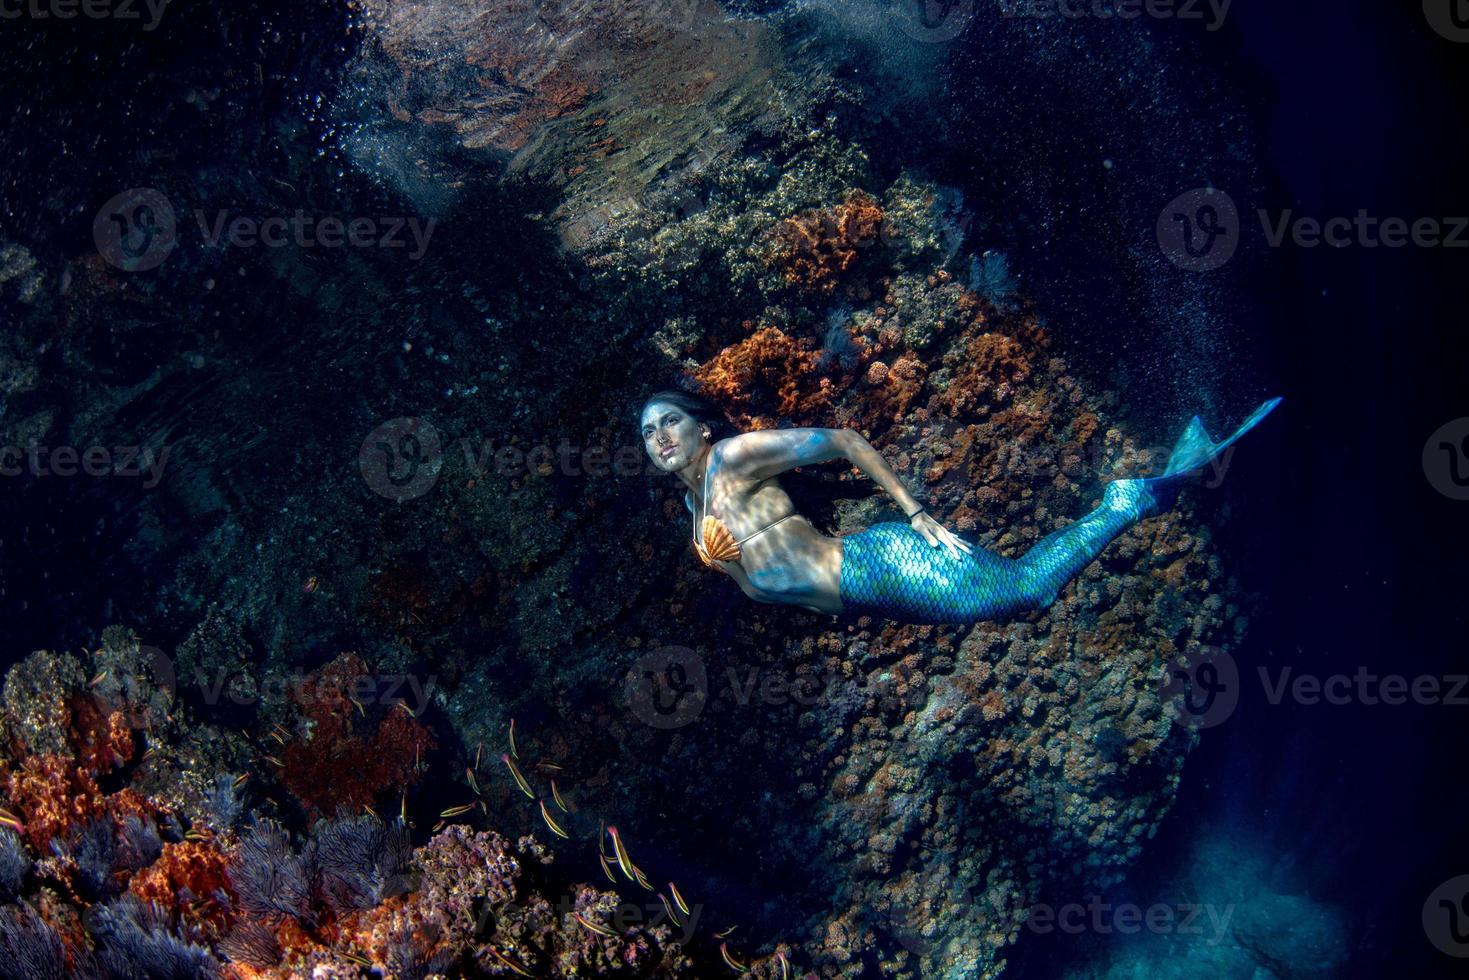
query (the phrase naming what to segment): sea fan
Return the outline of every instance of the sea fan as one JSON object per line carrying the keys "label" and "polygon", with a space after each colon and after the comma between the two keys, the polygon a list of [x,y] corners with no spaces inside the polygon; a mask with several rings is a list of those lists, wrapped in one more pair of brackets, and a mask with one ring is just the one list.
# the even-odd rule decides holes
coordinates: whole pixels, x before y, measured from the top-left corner
{"label": "sea fan", "polygon": [[1005,311],[1013,306],[1013,295],[1018,285],[1009,268],[1008,260],[1000,252],[989,250],[978,256],[971,257],[968,281],[968,288],[982,297],[998,310]]}
{"label": "sea fan", "polygon": [[3,958],[0,969],[5,977],[17,980],[65,980],[67,975],[62,941],[58,934],[29,904],[0,907],[0,954]]}
{"label": "sea fan", "polygon": [[819,362],[820,368],[827,369],[839,365],[842,370],[852,370],[858,363],[861,351],[855,342],[848,326],[850,311],[844,308],[839,308],[830,315]]}
{"label": "sea fan", "polygon": [[412,853],[407,827],[397,818],[388,823],[371,814],[354,816],[339,815],[336,819],[319,821],[314,830],[314,855],[320,875],[320,890],[324,900],[336,912],[372,909],[385,898],[404,890],[403,872]]}
{"label": "sea fan", "polygon": [[167,911],[154,902],[143,903],[130,895],[111,904],[96,906],[88,912],[88,929],[101,945],[98,959],[99,975],[108,980],[211,980],[223,977],[222,966],[206,947],[176,932]]}
{"label": "sea fan", "polygon": [[289,835],[277,821],[257,816],[249,832],[232,855],[227,874],[239,900],[239,907],[247,912],[267,916],[290,916],[308,923],[315,921],[310,902],[316,875],[311,853],[297,855],[292,852]]}
{"label": "sea fan", "polygon": [[25,881],[33,863],[19,835],[8,827],[0,827],[0,902],[8,902],[17,897],[23,890]]}
{"label": "sea fan", "polygon": [[212,786],[206,791],[206,802],[215,822],[215,831],[221,833],[233,829],[244,812],[244,800],[236,785],[236,779],[225,772],[215,775]]}
{"label": "sea fan", "polygon": [[94,815],[71,829],[65,839],[52,839],[50,848],[58,857],[73,864],[75,869],[74,880],[82,894],[93,902],[121,890],[113,874],[116,865],[117,851],[116,838],[111,819]]}
{"label": "sea fan", "polygon": [[154,863],[162,853],[162,840],[157,826],[152,817],[129,814],[124,817],[117,843],[117,865],[130,872],[138,871]]}
{"label": "sea fan", "polygon": [[278,964],[283,952],[274,931],[257,920],[240,919],[232,932],[218,943],[218,949],[233,961],[258,969],[268,969]]}

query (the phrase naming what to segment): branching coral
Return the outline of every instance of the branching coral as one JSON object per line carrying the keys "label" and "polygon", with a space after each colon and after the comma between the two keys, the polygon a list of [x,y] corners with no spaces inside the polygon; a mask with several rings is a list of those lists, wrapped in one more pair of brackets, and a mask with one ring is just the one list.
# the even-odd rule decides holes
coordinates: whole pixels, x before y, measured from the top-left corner
{"label": "branching coral", "polygon": [[863,190],[852,190],[842,204],[830,209],[810,211],[785,219],[774,230],[770,259],[782,272],[788,284],[825,294],[832,293],[841,277],[853,267],[862,252],[879,244],[883,227],[884,215],[881,205]]}
{"label": "branching coral", "polygon": [[282,781],[313,813],[331,813],[343,806],[354,809],[371,804],[377,793],[389,787],[405,787],[418,781],[421,775],[417,762],[435,746],[431,733],[401,707],[376,705],[377,724],[371,726],[352,694],[360,680],[371,676],[364,662],[356,654],[344,653],[313,674],[294,694],[295,703],[305,723],[298,728],[309,733],[309,738],[291,742],[282,751]]}
{"label": "branching coral", "polygon": [[819,419],[830,407],[832,384],[820,372],[821,352],[812,350],[809,342],[793,339],[775,326],[767,326],[757,330],[744,340],[727,348],[696,372],[695,378],[710,395],[721,399],[751,427],[765,427],[775,423],[759,413],[763,406],[772,406],[781,417],[801,421]]}

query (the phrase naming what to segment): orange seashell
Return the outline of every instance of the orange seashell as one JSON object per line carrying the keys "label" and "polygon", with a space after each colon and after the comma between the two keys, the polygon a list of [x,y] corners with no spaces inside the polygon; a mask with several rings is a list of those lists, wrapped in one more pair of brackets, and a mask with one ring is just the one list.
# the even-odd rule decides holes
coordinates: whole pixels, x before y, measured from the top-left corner
{"label": "orange seashell", "polygon": [[712,566],[712,561],[737,561],[742,553],[732,534],[720,519],[713,516],[706,516],[703,521],[701,535],[703,542],[701,557]]}

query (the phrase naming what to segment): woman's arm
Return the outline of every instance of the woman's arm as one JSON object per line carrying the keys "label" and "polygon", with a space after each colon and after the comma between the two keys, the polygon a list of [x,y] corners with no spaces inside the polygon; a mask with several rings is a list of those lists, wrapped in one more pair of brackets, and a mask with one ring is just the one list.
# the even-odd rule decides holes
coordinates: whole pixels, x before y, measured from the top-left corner
{"label": "woman's arm", "polygon": [[886,491],[909,518],[911,525],[934,547],[943,546],[957,558],[961,553],[972,554],[973,546],[959,538],[925,512],[881,454],[855,429],[792,428],[759,430],[738,435],[720,444],[719,465],[729,466],[757,482],[798,466],[845,458]]}

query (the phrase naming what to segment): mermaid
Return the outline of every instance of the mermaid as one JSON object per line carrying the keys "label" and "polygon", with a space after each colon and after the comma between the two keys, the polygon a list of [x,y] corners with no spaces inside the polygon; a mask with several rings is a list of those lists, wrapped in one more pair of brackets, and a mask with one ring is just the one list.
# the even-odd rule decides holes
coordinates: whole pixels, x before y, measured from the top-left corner
{"label": "mermaid", "polygon": [[[704,565],[730,575],[745,594],[759,602],[793,605],[830,615],[864,614],[912,624],[972,623],[1047,608],[1065,585],[1133,523],[1172,508],[1182,479],[1213,461],[1280,403],[1279,396],[1262,403],[1230,437],[1215,443],[1196,415],[1179,438],[1161,476],[1112,480],[1104,485],[1101,503],[1083,518],[1042,538],[1018,559],[1004,557],[966,542],[928,514],[878,452],[855,429],[803,428],[754,430],[716,439],[713,429],[728,425],[718,407],[704,397],[674,389],[651,394],[642,407],[639,426],[646,450],[659,470],[676,475],[686,486],[685,503],[692,516],[692,546]],[[843,537],[824,536],[798,511],[777,476],[794,468],[841,459],[848,460],[896,500],[908,522],[884,521]]]}

